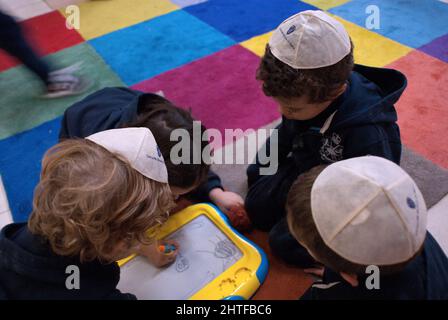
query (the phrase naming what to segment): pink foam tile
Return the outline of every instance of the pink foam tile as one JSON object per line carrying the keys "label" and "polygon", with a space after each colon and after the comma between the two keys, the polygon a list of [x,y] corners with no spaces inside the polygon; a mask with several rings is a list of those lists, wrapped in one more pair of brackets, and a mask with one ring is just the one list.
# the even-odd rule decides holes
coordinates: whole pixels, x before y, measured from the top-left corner
{"label": "pink foam tile", "polygon": [[397,69],[404,73],[408,79],[408,86],[400,100],[396,105],[403,142],[408,146],[422,155],[443,167],[448,168],[448,110],[447,106],[448,98],[448,64],[419,51],[416,50],[392,63],[388,67]]}
{"label": "pink foam tile", "polygon": [[181,67],[172,70],[134,85],[133,88],[147,92],[162,90],[167,98],[183,108],[191,108],[193,116],[197,119],[202,121],[207,128],[216,128],[224,135],[224,129],[234,129],[239,128],[245,130],[249,128],[256,129],[271,122],[280,117],[275,102],[263,94],[260,83],[254,78],[259,62],[259,57],[239,45],[236,45]]}

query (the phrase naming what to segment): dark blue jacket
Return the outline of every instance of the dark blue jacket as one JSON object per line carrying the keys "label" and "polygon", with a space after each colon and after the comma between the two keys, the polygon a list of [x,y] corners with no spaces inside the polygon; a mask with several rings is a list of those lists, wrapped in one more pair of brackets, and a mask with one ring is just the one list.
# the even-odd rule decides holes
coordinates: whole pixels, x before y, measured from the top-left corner
{"label": "dark blue jacket", "polygon": [[[302,121],[283,118],[281,123],[278,127],[278,160],[279,166],[276,175],[270,179],[272,185],[270,194],[274,196],[279,204],[284,204],[286,196],[293,181],[302,173],[320,164],[327,164],[345,159],[368,155],[373,155],[385,158],[399,164],[401,155],[401,144],[399,128],[397,124],[397,115],[394,105],[398,100],[406,86],[407,82],[405,76],[396,70],[356,65],[348,81],[346,91],[331,103],[329,107],[313,119]],[[247,169],[249,187],[260,177],[258,167],[261,165],[257,157],[257,163]],[[271,141],[268,140],[265,146],[268,155]],[[329,126],[323,130],[328,119]]]}
{"label": "dark blue jacket", "polygon": [[[102,299],[125,300],[136,300],[134,295],[121,293],[116,287],[119,281],[120,271],[117,263],[103,264],[97,260],[86,263],[81,263],[78,257],[65,257],[54,254],[49,245],[43,238],[31,234],[25,223],[8,225],[3,228],[0,233],[0,299],[20,300],[25,299]],[[66,273],[66,268],[71,265],[79,266],[80,288],[69,290],[66,286],[66,279],[72,273]]]}
{"label": "dark blue jacket", "polygon": [[[399,164],[401,155],[401,143],[399,129],[396,123],[397,115],[394,105],[398,100],[406,86],[406,77],[396,70],[376,68],[356,65],[349,79],[346,91],[333,102],[326,111],[326,117],[336,112],[328,129],[323,134],[319,132],[327,119],[319,115],[320,121],[302,121],[283,119],[282,123],[279,128],[279,157],[281,162],[291,151],[296,164],[301,167],[303,172],[319,164],[328,163],[359,156],[374,155],[386,158]],[[309,122],[312,126],[306,126]]]}
{"label": "dark blue jacket", "polygon": [[[138,112],[139,102],[145,99],[145,103],[151,103],[152,99],[156,103],[160,103],[161,97],[155,94],[142,92],[122,87],[112,87],[100,90],[90,95],[68,108],[64,114],[61,125],[61,130],[59,134],[59,139],[71,138],[76,137],[83,138],[97,132],[126,126],[126,124],[136,119]],[[222,188],[220,177],[210,170],[207,182],[202,185],[188,195],[192,200],[202,202],[210,202],[208,195],[213,188]]]}
{"label": "dark blue jacket", "polygon": [[398,300],[423,300],[448,299],[448,260],[445,254],[430,233],[428,232],[425,241],[423,251],[415,258],[400,272],[396,274],[384,276],[380,276],[379,289],[367,289],[365,283],[367,276],[361,276],[358,280],[359,286],[353,287],[343,279],[339,274],[327,269],[325,270],[322,282],[315,283],[300,299],[305,300],[367,299]]}

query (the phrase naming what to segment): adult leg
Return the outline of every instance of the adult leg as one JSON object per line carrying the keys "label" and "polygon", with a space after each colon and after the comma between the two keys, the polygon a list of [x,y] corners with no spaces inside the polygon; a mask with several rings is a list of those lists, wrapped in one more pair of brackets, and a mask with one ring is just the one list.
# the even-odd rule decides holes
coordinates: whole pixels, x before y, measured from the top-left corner
{"label": "adult leg", "polygon": [[49,68],[47,64],[38,56],[27,42],[19,25],[12,17],[0,11],[0,48],[19,60],[29,69],[33,72],[46,84],[48,84]]}

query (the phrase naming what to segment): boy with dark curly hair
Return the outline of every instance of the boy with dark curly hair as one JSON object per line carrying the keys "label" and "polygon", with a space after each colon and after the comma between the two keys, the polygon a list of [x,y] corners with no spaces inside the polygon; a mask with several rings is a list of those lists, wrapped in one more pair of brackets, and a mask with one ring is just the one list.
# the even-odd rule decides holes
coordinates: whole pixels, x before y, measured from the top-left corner
{"label": "boy with dark curly hair", "polygon": [[[186,203],[195,202],[214,202],[228,217],[233,226],[241,231],[250,227],[247,215],[237,208],[243,207],[244,201],[242,197],[236,193],[224,189],[219,176],[209,169],[210,165],[203,160],[202,153],[209,145],[209,141],[197,141],[193,140],[194,132],[194,119],[190,111],[180,108],[162,96],[152,93],[146,93],[128,88],[120,87],[108,87],[93,93],[71,106],[65,111],[62,121],[59,136],[60,140],[76,137],[83,138],[94,133],[109,129],[129,127],[145,127],[151,130],[159,146],[167,167],[170,187],[173,193],[178,199],[178,205],[174,210],[179,211]],[[171,151],[179,141],[170,137],[176,129],[187,131],[191,140],[189,156],[192,160],[187,163],[174,163],[171,158]],[[195,153],[199,153],[201,161],[194,163]],[[207,129],[201,125],[201,137]]]}
{"label": "boy with dark curly hair", "polygon": [[[353,53],[353,45],[349,36],[342,24],[322,11],[304,11],[285,20],[274,32],[270,40],[257,72],[257,79],[261,81],[264,93],[272,98],[278,103],[283,122],[278,126],[278,171],[273,175],[260,175],[260,164],[258,160],[247,169],[249,189],[245,205],[254,227],[270,232],[270,244],[274,253],[289,263],[304,267],[308,267],[314,264],[314,260],[297,242],[289,233],[285,219],[285,204],[287,195],[293,181],[302,173],[317,165],[333,163],[340,160],[367,155],[374,155],[388,159],[399,164],[401,155],[401,143],[396,111],[394,106],[406,86],[406,77],[396,70],[376,68],[354,64]],[[270,150],[269,139],[266,144],[266,150]]]}
{"label": "boy with dark curly hair", "polygon": [[[300,175],[291,186],[286,202],[287,220],[291,233],[316,260],[325,267],[304,270],[321,278],[300,298],[304,300],[370,300],[374,299],[389,300],[431,300],[448,298],[448,259],[440,246],[427,229],[427,220],[428,214],[425,202],[417,185],[403,169],[390,161],[374,156],[366,156],[340,161],[330,165],[320,165]],[[339,183],[344,178],[344,184]]]}

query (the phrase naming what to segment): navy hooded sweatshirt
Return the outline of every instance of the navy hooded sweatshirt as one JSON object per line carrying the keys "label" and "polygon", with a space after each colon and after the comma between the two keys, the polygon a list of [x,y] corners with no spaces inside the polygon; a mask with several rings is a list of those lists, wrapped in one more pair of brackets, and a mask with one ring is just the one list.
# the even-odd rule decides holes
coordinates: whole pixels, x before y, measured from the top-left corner
{"label": "navy hooded sweatshirt", "polygon": [[[134,295],[120,292],[116,287],[119,281],[120,271],[117,263],[104,264],[97,260],[85,263],[81,263],[78,257],[67,257],[56,255],[51,249],[50,245],[42,237],[31,234],[27,227],[24,223],[6,225],[0,232],[0,300],[20,300],[53,299],[68,300],[76,299],[133,300],[137,299]],[[79,268],[79,289],[67,289],[66,280],[73,272],[67,271],[67,267],[75,265]]]}
{"label": "navy hooded sweatshirt", "polygon": [[[151,104],[151,100],[158,104],[164,98],[152,93],[145,93],[127,88],[121,87],[108,87],[100,90],[90,95],[68,108],[65,112],[62,121],[59,136],[59,140],[63,139],[76,137],[83,138],[95,133],[106,130],[123,127],[128,123],[136,119],[138,112],[139,103],[144,100],[146,104]],[[196,189],[188,194],[187,197],[194,201],[203,202],[210,202],[208,194],[212,189],[217,188],[223,189],[219,176],[209,170],[208,180]]]}
{"label": "navy hooded sweatshirt", "polygon": [[428,231],[424,244],[422,252],[410,262],[406,266],[402,271],[395,274],[380,276],[379,285],[379,289],[367,289],[365,284],[368,275],[358,277],[359,286],[353,287],[348,283],[337,273],[326,268],[324,274],[322,281],[314,284],[301,298],[303,300],[340,300],[344,299],[357,300],[371,300],[375,299],[388,300],[444,300],[448,299],[448,260],[445,254],[431,234]]}
{"label": "navy hooded sweatshirt", "polygon": [[[318,165],[332,163],[340,160],[367,155],[373,155],[385,158],[399,164],[401,155],[401,144],[399,128],[396,123],[397,115],[394,105],[398,100],[405,88],[407,83],[405,76],[396,70],[355,65],[354,71],[350,75],[345,92],[332,102],[322,113],[311,119],[302,121],[283,118],[281,123],[278,127],[278,160],[279,165],[277,173],[269,179],[269,195],[276,198],[277,203],[284,207],[287,194],[292,183],[299,175]],[[262,166],[257,157],[257,163],[248,168],[248,183],[250,187],[260,178],[258,167]],[[270,148],[270,139],[265,146],[268,155]],[[248,198],[258,197],[249,190]]]}

